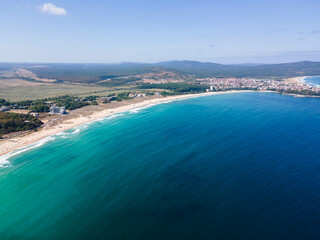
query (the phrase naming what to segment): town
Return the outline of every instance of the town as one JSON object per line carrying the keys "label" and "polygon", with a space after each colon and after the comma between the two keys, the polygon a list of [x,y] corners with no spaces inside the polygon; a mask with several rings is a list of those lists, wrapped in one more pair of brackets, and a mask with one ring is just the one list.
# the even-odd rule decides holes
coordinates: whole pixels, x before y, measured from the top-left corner
{"label": "town", "polygon": [[302,82],[294,81],[289,82],[285,80],[270,80],[247,78],[199,78],[196,80],[202,84],[210,85],[210,89],[206,91],[221,91],[241,89],[246,90],[274,91],[286,93],[292,93],[308,95],[318,95],[320,92],[320,88],[316,87],[310,86]]}

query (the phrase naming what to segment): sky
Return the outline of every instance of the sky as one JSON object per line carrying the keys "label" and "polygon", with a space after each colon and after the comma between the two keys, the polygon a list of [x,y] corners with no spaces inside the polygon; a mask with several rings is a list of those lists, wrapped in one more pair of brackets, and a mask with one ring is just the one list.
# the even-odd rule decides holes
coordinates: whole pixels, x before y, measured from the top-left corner
{"label": "sky", "polygon": [[275,63],[301,61],[307,60],[314,61],[320,61],[320,0],[163,0],[159,1],[149,0],[50,0],[46,1],[34,0],[0,0],[0,62],[59,62],[92,63],[141,62],[153,62],[175,60],[193,60],[228,64],[247,63]]}

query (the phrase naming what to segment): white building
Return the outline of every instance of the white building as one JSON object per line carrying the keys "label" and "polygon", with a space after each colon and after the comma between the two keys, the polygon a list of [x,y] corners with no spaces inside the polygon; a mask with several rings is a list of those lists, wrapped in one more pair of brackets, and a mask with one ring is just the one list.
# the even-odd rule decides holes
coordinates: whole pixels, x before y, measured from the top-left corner
{"label": "white building", "polygon": [[1,106],[0,110],[1,112],[5,112],[10,110],[10,108],[6,106]]}
{"label": "white building", "polygon": [[50,114],[65,114],[67,113],[65,107],[57,107],[56,105],[52,105],[54,106],[51,106],[50,110]]}
{"label": "white building", "polygon": [[35,112],[31,112],[30,115],[35,117],[38,118],[39,116],[39,114]]}

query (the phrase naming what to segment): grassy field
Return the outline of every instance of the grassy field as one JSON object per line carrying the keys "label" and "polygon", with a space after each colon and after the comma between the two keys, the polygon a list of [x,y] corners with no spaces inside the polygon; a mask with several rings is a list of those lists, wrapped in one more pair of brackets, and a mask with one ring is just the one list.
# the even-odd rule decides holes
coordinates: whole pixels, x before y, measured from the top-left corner
{"label": "grassy field", "polygon": [[111,88],[96,86],[91,86],[59,84],[54,84],[50,85],[18,86],[20,87],[14,86],[15,87],[7,86],[0,86],[0,98],[3,98],[9,101],[15,101],[28,100],[41,99],[49,97],[55,97],[65,95],[70,95],[82,97],[83,96],[93,95],[102,96],[106,96],[111,93],[116,93],[129,89],[127,88]]}
{"label": "grassy field", "polygon": [[115,85],[91,84],[79,83],[75,84],[67,83],[55,83],[39,81],[36,75],[31,80],[27,78],[17,76],[16,72],[12,71],[0,71],[0,99],[4,99],[12,102],[16,101],[31,100],[41,99],[66,95],[74,96],[79,97],[85,97],[91,95],[95,95],[100,97],[107,96],[111,94],[117,95],[119,93],[134,91],[153,92],[158,90],[154,89],[149,90],[145,88],[140,90],[136,88],[136,85],[126,83],[127,79],[121,80],[124,83]]}

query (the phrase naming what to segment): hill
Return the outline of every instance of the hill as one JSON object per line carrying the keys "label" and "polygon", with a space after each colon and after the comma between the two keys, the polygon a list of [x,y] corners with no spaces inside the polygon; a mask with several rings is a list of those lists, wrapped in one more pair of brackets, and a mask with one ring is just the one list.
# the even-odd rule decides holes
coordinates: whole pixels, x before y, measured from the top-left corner
{"label": "hill", "polygon": [[311,75],[320,75],[320,62],[314,62],[306,61],[290,63],[274,64],[264,64],[258,65],[254,64],[234,65],[225,65],[216,63],[192,61],[166,61],[155,63],[129,63],[107,64],[74,64],[52,63],[48,64],[34,63],[0,63],[0,69],[17,69],[22,68],[27,69],[38,75],[40,78],[53,79],[66,82],[87,83],[96,83],[108,79],[115,79],[119,84],[128,82],[128,77],[133,77],[135,81],[143,74],[150,73],[157,74],[166,71],[174,72],[180,74],[191,75],[194,77],[259,77],[257,78],[272,77],[280,78],[283,77],[291,77]]}

